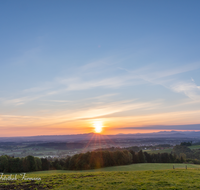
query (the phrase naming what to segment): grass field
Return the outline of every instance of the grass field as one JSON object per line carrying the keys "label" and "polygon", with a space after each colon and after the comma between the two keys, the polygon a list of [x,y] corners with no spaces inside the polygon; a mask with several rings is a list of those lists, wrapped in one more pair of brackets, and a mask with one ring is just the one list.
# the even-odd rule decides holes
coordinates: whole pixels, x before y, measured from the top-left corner
{"label": "grass field", "polygon": [[[143,168],[143,170],[148,166],[148,170],[144,171],[120,171],[118,170],[123,170],[121,166],[117,167],[112,167],[112,170],[104,171],[100,172],[97,169],[96,172],[90,172],[88,171],[76,173],[67,173],[67,171],[57,171],[39,172],[27,173],[27,177],[40,177],[42,181],[4,181],[0,180],[0,189],[26,189],[45,190],[49,189],[60,190],[91,190],[95,189],[102,190],[113,190],[111,189],[120,190],[144,190],[171,189],[177,190],[181,189],[190,190],[195,190],[200,189],[200,185],[199,181],[200,177],[200,167],[193,165],[187,165],[192,167],[187,170],[183,168],[181,164],[174,164],[178,168],[174,170],[166,168],[169,164],[134,164],[138,166],[134,166],[130,165],[132,169]],[[155,168],[155,170],[149,169],[153,167]],[[167,170],[159,170],[165,168]]]}
{"label": "grass field", "polygon": [[147,171],[125,172],[111,172],[93,173],[77,174],[73,174],[63,175],[64,183],[60,184],[60,186],[55,188],[60,190],[71,189],[103,189],[101,190],[108,189],[106,190],[115,189],[130,189],[143,189],[147,190],[164,189],[189,189],[193,190],[196,189],[200,189],[199,178],[200,171],[194,170],[174,170],[176,171],[170,170],[162,170],[160,171]]}
{"label": "grass field", "polygon": [[143,150],[144,152],[151,153],[156,153],[154,154],[161,153],[171,153],[172,151],[172,149],[165,149],[161,150]]}
{"label": "grass field", "polygon": [[[77,173],[98,172],[115,171],[137,171],[154,170],[158,170],[173,169],[173,164],[176,170],[176,168],[182,169],[180,168],[185,169],[186,164],[181,164],[163,163],[146,163],[142,164],[134,164],[121,166],[117,166],[102,168],[100,169],[76,171],[70,170],[57,170],[43,171],[28,173],[31,174],[56,174],[73,173]],[[188,164],[187,163],[187,168],[193,168],[200,169],[200,165]]]}
{"label": "grass field", "polygon": [[188,146],[188,148],[193,149],[200,149],[200,145],[191,145],[193,146]]}
{"label": "grass field", "polygon": [[[157,153],[155,154],[160,153],[171,153],[173,149],[163,149],[161,150],[143,150],[144,152],[153,153]],[[191,145],[193,146],[188,146],[188,148],[192,149],[190,150],[196,149],[200,149],[200,145]]]}

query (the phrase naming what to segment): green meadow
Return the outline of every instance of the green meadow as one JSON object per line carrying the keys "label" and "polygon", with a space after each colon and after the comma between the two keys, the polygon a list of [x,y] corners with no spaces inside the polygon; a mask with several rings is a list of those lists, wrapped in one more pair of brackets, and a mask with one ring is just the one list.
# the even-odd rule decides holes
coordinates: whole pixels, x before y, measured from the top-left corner
{"label": "green meadow", "polygon": [[193,146],[189,146],[188,148],[193,149],[200,149],[200,145],[191,145]]}
{"label": "green meadow", "polygon": [[173,165],[175,168],[176,169],[185,169],[185,166],[187,165],[187,168],[195,169],[200,169],[200,165],[190,164],[179,164],[175,163],[176,164],[170,163],[144,163],[140,164],[135,164],[119,166],[107,167],[99,169],[89,170],[77,170],[79,171],[73,170],[51,170],[47,171],[31,172],[28,174],[53,174],[78,173],[85,173],[92,172],[92,173],[97,172],[101,172],[118,171],[136,171],[155,170],[168,170],[173,169]]}
{"label": "green meadow", "polygon": [[[40,190],[53,189],[64,190],[68,190],[85,189],[83,190],[94,189],[104,190],[108,189],[131,190],[135,189],[139,190],[170,189],[200,189],[200,185],[199,181],[200,177],[200,165],[187,164],[187,171],[185,168],[185,164],[149,164],[135,164],[123,166],[111,167],[93,170],[78,171],[56,170],[36,172],[26,173],[27,177],[32,178],[41,178],[41,181],[25,181],[21,180],[13,181],[6,181],[0,180],[0,189],[18,189],[22,190],[29,189]],[[174,165],[176,169],[172,169]]]}
{"label": "green meadow", "polygon": [[172,151],[172,149],[164,149],[160,150],[143,150],[144,152],[151,153],[156,153],[154,154],[161,153],[171,153]]}
{"label": "green meadow", "polygon": [[200,170],[188,169],[190,170],[183,170],[180,169],[176,170],[168,170],[146,171],[122,172],[103,172],[75,174],[62,174],[63,181],[56,187],[54,189],[64,190],[69,189],[75,190],[76,189],[85,189],[83,190],[91,189],[95,189],[108,190],[113,189],[126,190],[132,190],[136,189],[141,190],[169,189],[189,189],[193,190],[196,189],[200,189],[200,185],[199,181],[200,175]]}
{"label": "green meadow", "polygon": [[[142,150],[145,152],[158,154],[156,153],[170,153],[174,150],[173,149],[167,148],[166,149],[154,150]],[[188,146],[188,148],[190,148],[192,150],[196,149],[200,149],[200,145],[191,145],[193,146]]]}

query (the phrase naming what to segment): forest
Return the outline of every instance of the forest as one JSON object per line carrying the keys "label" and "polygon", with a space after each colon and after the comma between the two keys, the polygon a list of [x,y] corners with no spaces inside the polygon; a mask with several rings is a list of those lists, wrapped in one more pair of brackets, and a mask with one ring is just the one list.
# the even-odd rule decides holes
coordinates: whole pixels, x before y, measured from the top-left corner
{"label": "forest", "polygon": [[[65,158],[58,159],[56,158],[40,158],[32,156],[28,156],[23,158],[17,158],[5,155],[0,156],[0,172],[8,173],[15,172],[29,172],[33,171],[54,170],[83,170],[94,169],[112,166],[116,166],[140,163],[189,163],[200,164],[199,160],[191,158],[186,158],[185,154],[177,151],[178,154],[176,154],[172,151],[171,153],[162,153],[152,154],[145,152],[141,150],[137,152],[132,150],[125,150],[118,150],[112,151],[105,150],[93,151],[84,153],[76,154],[72,156],[68,156]],[[174,150],[180,150],[186,146],[176,146]]]}

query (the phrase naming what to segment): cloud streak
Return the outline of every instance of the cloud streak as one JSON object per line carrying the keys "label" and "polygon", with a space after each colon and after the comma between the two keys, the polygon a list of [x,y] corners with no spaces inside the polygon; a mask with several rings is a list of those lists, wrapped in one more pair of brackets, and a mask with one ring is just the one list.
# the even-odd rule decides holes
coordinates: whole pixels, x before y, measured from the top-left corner
{"label": "cloud streak", "polygon": [[[79,126],[86,125],[91,121],[97,119],[101,119],[110,122],[109,126],[114,126],[119,127],[124,125],[128,127],[134,126],[139,127],[155,124],[161,125],[166,124],[180,124],[180,120],[187,123],[195,118],[194,123],[200,122],[196,117],[200,112],[196,111],[192,112],[188,111],[184,113],[180,111],[174,112],[164,109],[171,107],[163,100],[151,98],[145,100],[139,97],[130,98],[127,91],[123,92],[124,87],[140,85],[160,85],[176,93],[182,93],[194,101],[198,101],[200,97],[200,86],[196,85],[194,81],[183,81],[177,79],[177,75],[186,72],[190,71],[198,67],[197,65],[187,66],[166,70],[161,70],[150,67],[146,67],[134,70],[120,69],[114,64],[109,64],[105,63],[101,65],[101,61],[83,66],[66,76],[60,77],[56,77],[51,81],[44,82],[37,86],[22,90],[21,94],[14,95],[10,98],[1,98],[1,103],[6,107],[18,106],[19,110],[22,109],[24,114],[7,115],[5,114],[0,115],[1,127],[8,127],[14,126],[23,127],[53,127],[75,125]],[[26,105],[32,105],[37,102],[38,108],[29,114],[25,114]],[[82,94],[87,91],[91,93],[84,97]],[[143,88],[145,86],[141,86],[143,93],[147,93]],[[110,72],[118,70],[118,74]],[[108,74],[105,67],[108,67]],[[47,111],[42,112],[43,109]],[[160,113],[161,109],[163,113]],[[96,93],[95,91],[101,92]]]}
{"label": "cloud streak", "polygon": [[[52,95],[59,94],[63,94],[68,92],[88,90],[96,88],[101,88],[114,89],[126,86],[131,86],[149,83],[157,85],[161,85],[175,92],[179,93],[183,93],[190,98],[194,100],[199,99],[200,93],[199,95],[200,87],[194,84],[194,82],[190,83],[183,81],[178,82],[174,79],[170,77],[173,76],[199,68],[199,64],[192,64],[183,66],[179,68],[175,68],[170,70],[161,71],[153,71],[151,67],[146,67],[135,70],[129,70],[122,68],[119,69],[126,71],[126,75],[122,73],[117,76],[109,77],[104,76],[97,79],[89,78],[90,74],[94,75],[94,71],[98,70],[100,73],[104,71],[105,67],[113,66],[114,64],[109,63],[108,60],[103,60],[88,64],[76,69],[78,70],[71,76],[55,78],[53,81],[45,83],[40,86],[23,90],[22,97],[9,99],[7,98],[1,98],[5,104],[22,105],[32,101],[46,97]],[[69,101],[68,99],[64,101]]]}
{"label": "cloud streak", "polygon": [[131,73],[135,76],[134,77],[153,84],[160,85],[164,86],[164,87],[169,89],[175,92],[180,93],[184,93],[185,95],[193,100],[199,100],[200,98],[200,86],[197,86],[194,81],[194,79],[192,79],[192,82],[182,81],[177,81],[177,79],[171,78],[171,77],[176,75],[194,70],[200,68],[200,65],[196,63],[195,64],[191,64],[183,66],[179,68],[174,68],[169,70],[163,71],[153,71],[152,73],[150,68],[146,67],[143,69],[141,69],[133,71],[121,68],[129,73]]}
{"label": "cloud streak", "polygon": [[144,130],[200,130],[200,124],[190,124],[188,125],[152,125],[148,126],[136,127],[128,127],[116,128],[119,129],[128,129],[128,130],[132,129],[137,130],[135,129]]}
{"label": "cloud streak", "polygon": [[171,85],[171,89],[176,92],[180,93],[184,93],[187,96],[193,100],[200,100],[200,86],[198,86],[193,82],[194,83],[190,82],[178,82],[178,83]]}
{"label": "cloud streak", "polygon": [[161,102],[143,102],[139,103],[134,100],[127,100],[125,101],[121,101],[115,102],[99,105],[94,106],[91,108],[79,108],[76,110],[71,111],[71,109],[63,111],[59,111],[56,113],[48,115],[41,117],[37,116],[19,115],[0,115],[1,122],[1,126],[5,126],[3,125],[9,126],[16,125],[16,123],[18,123],[17,125],[21,125],[25,126],[32,125],[30,126],[36,125],[34,126],[42,125],[40,126],[49,125],[53,125],[65,122],[84,120],[91,120],[97,117],[104,117],[111,114],[115,113],[119,113],[124,111],[133,110],[142,110],[151,108],[152,109],[156,109],[156,106],[160,106]]}

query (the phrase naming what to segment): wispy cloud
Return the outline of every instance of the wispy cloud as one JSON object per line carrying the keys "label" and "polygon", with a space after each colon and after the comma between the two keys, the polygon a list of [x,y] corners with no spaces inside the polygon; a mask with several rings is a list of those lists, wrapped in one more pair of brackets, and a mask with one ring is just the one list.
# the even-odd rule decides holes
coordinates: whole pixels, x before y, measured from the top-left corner
{"label": "wispy cloud", "polygon": [[114,77],[102,79],[96,80],[90,80],[86,81],[83,79],[78,78],[74,79],[60,79],[59,82],[60,83],[66,86],[67,86],[65,90],[67,91],[71,91],[82,90],[90,89],[98,87],[111,88],[115,88],[126,85],[131,85],[126,83],[133,78],[130,76],[122,76],[120,77]]}
{"label": "wispy cloud", "polygon": [[44,97],[53,95],[57,93],[57,91],[49,91],[51,92],[47,92],[43,94],[38,95],[26,96],[18,98],[9,98],[11,99],[2,98],[0,99],[3,104],[7,104],[17,106],[25,104],[32,101],[37,100]]}
{"label": "wispy cloud", "polygon": [[116,128],[119,129],[132,129],[137,130],[135,129],[144,130],[200,130],[200,124],[189,124],[187,125],[152,125],[148,126],[136,127],[130,127]]}
{"label": "wispy cloud", "polygon": [[198,86],[193,82],[194,83],[190,82],[179,82],[171,85],[171,89],[175,91],[176,92],[184,93],[185,95],[194,100],[200,100],[200,86]]}
{"label": "wispy cloud", "polygon": [[[161,85],[175,92],[181,93],[182,92],[187,96],[193,99],[199,98],[199,86],[192,83],[187,83],[183,81],[179,83],[176,78],[172,78],[172,76],[193,70],[200,67],[198,63],[186,65],[179,68],[174,68],[166,70],[160,70],[154,66],[147,66],[139,69],[133,70],[123,68],[119,67],[115,67],[115,64],[109,59],[102,60],[87,64],[78,68],[72,72],[69,76],[57,77],[51,81],[44,82],[40,86],[32,87],[28,89],[23,90],[22,94],[16,98],[3,98],[4,103],[8,104],[19,105],[52,95],[59,94],[64,94],[68,92],[88,90],[96,88],[108,88],[106,89],[118,88],[126,86],[132,86],[142,84],[149,83],[157,85]],[[112,75],[112,72],[107,73],[107,75],[102,75],[109,67],[110,71],[119,69],[127,72],[126,73],[122,72],[117,74]],[[94,80],[94,72],[96,76]],[[69,101],[68,99],[63,101]]]}
{"label": "wispy cloud", "polygon": [[118,113],[130,110],[136,110],[155,109],[162,104],[161,103],[161,102],[156,101],[148,102],[136,102],[136,100],[128,100],[124,101],[118,101],[105,104],[95,105],[91,107],[85,107],[76,109],[72,111],[71,109],[56,112],[52,114],[45,115],[44,117],[40,116],[17,115],[0,115],[1,122],[1,126],[15,125],[15,121],[17,126],[21,126],[19,125],[26,126],[39,126],[54,125],[65,122],[84,120],[89,120],[94,119],[98,117],[106,117],[106,116],[114,113]]}
{"label": "wispy cloud", "polygon": [[115,129],[120,128],[130,128],[128,127],[139,129],[137,128],[148,126],[152,126],[169,125],[167,126],[174,125],[183,125],[200,124],[200,117],[199,119],[200,110],[193,110],[191,111],[183,111],[171,112],[167,112],[151,114],[152,113],[146,114],[141,114],[134,117],[132,116],[120,116],[110,117],[108,120],[108,125],[115,128]]}
{"label": "wispy cloud", "polygon": [[1,99],[4,105],[5,104],[16,105],[17,106],[22,105],[28,102],[33,101],[42,97],[42,95],[40,96],[35,96],[29,97],[25,97],[10,99]]}
{"label": "wispy cloud", "polygon": [[49,102],[63,103],[69,103],[73,101],[63,100],[43,100]]}
{"label": "wispy cloud", "polygon": [[192,82],[189,82],[177,80],[177,78],[172,78],[172,76],[177,76],[175,75],[187,72],[200,68],[200,64],[196,63],[192,64],[191,64],[180,67],[167,70],[153,71],[150,68],[146,67],[143,69],[141,69],[133,71],[121,68],[119,69],[122,69],[133,75],[134,75],[134,77],[153,84],[160,85],[161,85],[175,92],[182,93],[183,93],[188,97],[194,100],[198,100],[200,97],[200,86],[198,86],[194,83],[194,79],[192,79]]}
{"label": "wispy cloud", "polygon": [[157,79],[162,79],[164,78],[173,76],[179,74],[194,70],[200,68],[200,64],[194,63],[195,64],[190,64],[182,66],[177,68],[165,69],[160,69],[155,66],[146,66],[142,68],[134,70],[132,70],[124,68],[119,67],[119,69],[123,70],[127,72],[133,76],[135,77],[133,78],[138,78],[148,82],[154,83],[158,83]]}

